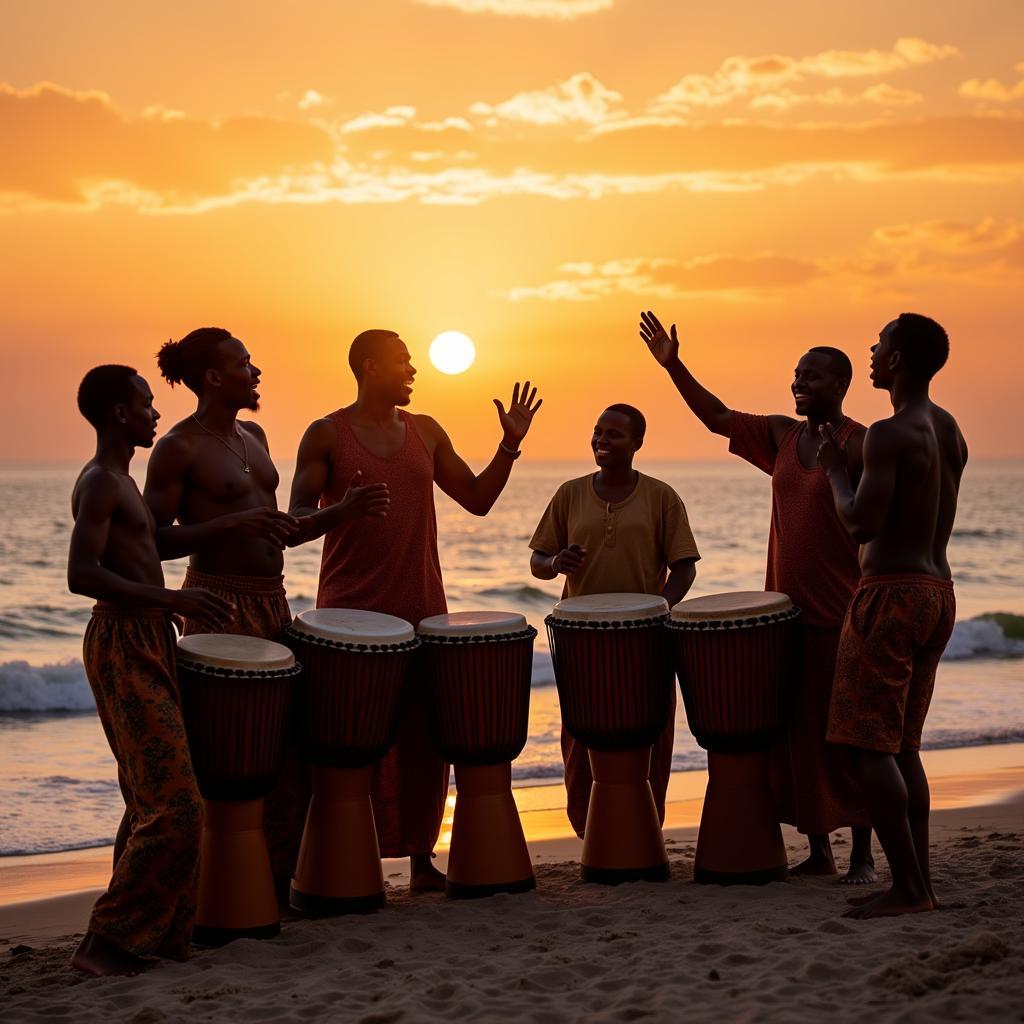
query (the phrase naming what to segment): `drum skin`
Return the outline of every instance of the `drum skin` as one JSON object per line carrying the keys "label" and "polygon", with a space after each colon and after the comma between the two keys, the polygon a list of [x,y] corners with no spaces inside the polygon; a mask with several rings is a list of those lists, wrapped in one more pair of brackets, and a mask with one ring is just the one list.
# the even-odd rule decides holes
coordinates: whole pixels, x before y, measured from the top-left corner
{"label": "drum skin", "polygon": [[586,747],[601,751],[626,750],[651,746],[669,723],[674,681],[663,616],[634,622],[614,629],[604,624],[560,620],[551,614],[546,620],[563,722],[568,732]]}
{"label": "drum skin", "polygon": [[736,625],[716,624],[715,628],[680,628],[678,623],[670,624],[669,630],[689,727],[699,745],[714,753],[750,753],[769,749],[782,733],[787,716],[791,620],[776,621],[766,618],[764,622]]}
{"label": "drum skin", "polygon": [[422,656],[432,693],[433,723],[435,744],[446,760],[455,765],[489,765],[510,762],[520,754],[527,742],[533,643],[537,630],[529,629],[505,636],[456,638],[422,636]]}
{"label": "drum skin", "polygon": [[305,669],[305,683],[298,701],[299,732],[303,754],[310,763],[345,768],[358,768],[371,765],[387,751],[394,740],[400,698],[414,655],[414,644],[391,648],[357,649],[308,636],[289,629],[286,639]]}
{"label": "drum skin", "polygon": [[284,740],[292,689],[302,670],[301,665],[268,671],[223,669],[204,665],[179,657],[177,671],[184,718],[193,765],[202,797],[209,800],[245,801],[265,796],[273,787],[282,766]]}

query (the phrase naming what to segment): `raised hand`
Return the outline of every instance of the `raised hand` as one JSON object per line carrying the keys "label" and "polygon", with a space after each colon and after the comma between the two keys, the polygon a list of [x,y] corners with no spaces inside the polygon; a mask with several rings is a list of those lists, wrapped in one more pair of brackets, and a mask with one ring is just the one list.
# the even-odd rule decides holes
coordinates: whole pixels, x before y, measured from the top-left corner
{"label": "raised hand", "polygon": [[640,335],[647,345],[652,354],[662,367],[667,367],[678,359],[679,346],[675,324],[672,324],[669,335],[652,311],[641,312]]}
{"label": "raised hand", "polygon": [[536,399],[537,388],[530,389],[530,382],[526,381],[521,388],[517,382],[514,387],[511,401],[507,412],[499,399],[493,399],[499,415],[499,419],[504,435],[503,443],[510,448],[518,448],[519,444],[526,435],[531,425],[534,416],[542,404],[542,399]]}
{"label": "raised hand", "polygon": [[220,631],[231,622],[235,614],[235,605],[223,597],[211,591],[201,588],[189,588],[176,591],[172,610],[187,619],[193,619],[214,632]]}
{"label": "raised hand", "polygon": [[587,553],[585,548],[578,544],[571,544],[553,557],[551,564],[551,571],[569,576],[576,572],[584,565]]}
{"label": "raised hand", "polygon": [[840,446],[837,433],[833,425],[829,423],[818,427],[821,442],[817,451],[817,463],[829,473],[834,469],[847,467],[848,459],[846,450]]}
{"label": "raised hand", "polygon": [[388,513],[390,502],[388,483],[375,483],[361,486],[362,472],[358,469],[352,477],[342,501],[348,517],[353,519],[365,516],[386,517]]}
{"label": "raised hand", "polygon": [[262,506],[231,514],[232,525],[243,533],[270,540],[283,549],[288,541],[295,536],[299,529],[299,521],[284,511]]}

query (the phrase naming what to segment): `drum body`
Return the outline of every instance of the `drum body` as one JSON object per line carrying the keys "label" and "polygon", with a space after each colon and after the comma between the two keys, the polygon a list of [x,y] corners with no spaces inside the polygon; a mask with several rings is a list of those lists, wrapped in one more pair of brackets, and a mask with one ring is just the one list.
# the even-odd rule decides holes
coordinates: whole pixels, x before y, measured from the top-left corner
{"label": "drum body", "polygon": [[637,879],[668,880],[668,862],[657,812],[648,780],[652,745],[666,728],[672,709],[673,670],[664,627],[668,609],[663,599],[652,595],[604,594],[562,600],[546,620],[564,727],[578,741],[588,747],[594,780],[588,811],[580,878],[610,884]]}
{"label": "drum body", "polygon": [[520,614],[502,612],[467,612],[428,617],[417,628],[423,648],[423,660],[430,689],[434,737],[439,751],[455,768],[457,793],[445,893],[452,898],[475,898],[502,892],[523,892],[535,888],[535,880],[519,817],[511,790],[511,763],[521,752],[527,740],[533,645],[537,633]]}
{"label": "drum body", "polygon": [[372,767],[393,742],[401,698],[417,643],[411,623],[392,616],[347,609],[315,609],[299,614],[285,636],[306,668],[305,685],[297,706],[300,748],[311,765],[313,791],[290,895],[292,908],[317,916],[369,912],[384,905],[384,886],[370,796]]}
{"label": "drum body", "polygon": [[679,603],[673,610],[669,628],[688,724],[698,743],[709,751],[709,778],[695,860],[694,881],[724,884],[757,884],[784,879],[787,872],[785,851],[768,783],[767,751],[777,742],[785,728],[788,702],[790,628],[800,613],[786,595],[772,592],[739,592],[699,598]]}
{"label": "drum body", "polygon": [[301,668],[287,647],[258,638],[215,634],[199,634],[180,639],[177,671],[185,724],[195,773],[205,805],[197,915],[192,940],[201,945],[220,945],[239,937],[271,937],[279,932],[279,915],[262,822],[264,796],[271,790],[281,771],[290,699]]}

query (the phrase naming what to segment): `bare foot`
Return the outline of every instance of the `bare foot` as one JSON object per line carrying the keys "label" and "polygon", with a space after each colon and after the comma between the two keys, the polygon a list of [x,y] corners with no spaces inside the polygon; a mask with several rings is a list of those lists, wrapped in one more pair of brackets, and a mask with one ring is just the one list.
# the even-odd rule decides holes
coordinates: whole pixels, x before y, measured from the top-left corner
{"label": "bare foot", "polygon": [[808,858],[790,870],[790,875],[823,876],[837,875],[837,869],[830,851],[826,857],[819,852],[812,852]]}
{"label": "bare foot", "polygon": [[872,884],[878,881],[873,859],[869,857],[865,860],[856,860],[852,859],[847,873],[839,879],[840,884],[853,885],[859,885]]}
{"label": "bare foot", "polygon": [[410,856],[410,893],[445,892],[446,876],[431,864],[432,854],[424,854]]}
{"label": "bare foot", "polygon": [[909,897],[906,893],[892,888],[859,906],[856,906],[845,912],[842,916],[857,919],[867,919],[932,911],[936,909],[932,899],[925,894],[918,898]]}
{"label": "bare foot", "polygon": [[87,932],[71,959],[71,966],[80,971],[97,976],[134,976],[145,970],[149,965],[146,960],[124,951],[108,940],[92,932]]}
{"label": "bare foot", "polygon": [[873,901],[881,894],[877,893],[872,893],[868,895],[854,896],[847,897],[847,903],[850,905],[855,907],[862,906]]}

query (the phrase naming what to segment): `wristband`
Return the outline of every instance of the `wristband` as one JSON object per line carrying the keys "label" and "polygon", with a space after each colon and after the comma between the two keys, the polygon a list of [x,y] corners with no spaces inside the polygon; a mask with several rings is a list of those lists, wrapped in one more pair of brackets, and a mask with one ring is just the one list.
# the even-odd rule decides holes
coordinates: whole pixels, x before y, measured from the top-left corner
{"label": "wristband", "polygon": [[514,460],[518,459],[522,453],[521,449],[512,449],[505,446],[503,442],[500,442],[498,448],[508,455]]}

